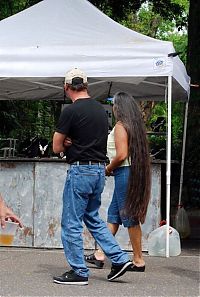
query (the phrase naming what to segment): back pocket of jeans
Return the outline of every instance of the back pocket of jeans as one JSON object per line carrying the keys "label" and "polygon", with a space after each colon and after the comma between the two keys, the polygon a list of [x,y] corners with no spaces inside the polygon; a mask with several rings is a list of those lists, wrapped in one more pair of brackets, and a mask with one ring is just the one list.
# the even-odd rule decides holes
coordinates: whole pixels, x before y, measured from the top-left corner
{"label": "back pocket of jeans", "polygon": [[75,175],[74,184],[74,191],[78,194],[87,198],[88,196],[89,195],[93,193],[94,181],[94,179],[97,177],[94,175],[83,175],[77,174]]}

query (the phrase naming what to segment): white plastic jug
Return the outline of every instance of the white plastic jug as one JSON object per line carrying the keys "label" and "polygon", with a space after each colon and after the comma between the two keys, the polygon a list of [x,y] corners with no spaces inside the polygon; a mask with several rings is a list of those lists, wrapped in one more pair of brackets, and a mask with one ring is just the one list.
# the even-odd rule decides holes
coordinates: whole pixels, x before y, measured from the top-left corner
{"label": "white plastic jug", "polygon": [[[166,255],[166,231],[167,225],[162,225],[164,226],[159,227],[150,233],[149,237],[148,238],[148,251],[149,255],[154,256],[158,256],[165,257]],[[179,234],[175,228],[169,227],[169,256],[176,256],[180,255],[181,251],[181,247],[180,238]]]}

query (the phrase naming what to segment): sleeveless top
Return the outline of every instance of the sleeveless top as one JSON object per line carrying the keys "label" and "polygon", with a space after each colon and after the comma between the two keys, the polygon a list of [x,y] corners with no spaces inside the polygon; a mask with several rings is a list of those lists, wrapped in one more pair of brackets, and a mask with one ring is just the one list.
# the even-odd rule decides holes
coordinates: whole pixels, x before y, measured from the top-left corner
{"label": "sleeveless top", "polygon": [[[107,149],[107,155],[110,161],[110,163],[115,156],[116,156],[116,152],[114,136],[114,131],[115,127],[113,127],[113,128],[109,135],[108,134]],[[128,158],[126,158],[121,164],[119,167],[130,166],[130,162]]]}

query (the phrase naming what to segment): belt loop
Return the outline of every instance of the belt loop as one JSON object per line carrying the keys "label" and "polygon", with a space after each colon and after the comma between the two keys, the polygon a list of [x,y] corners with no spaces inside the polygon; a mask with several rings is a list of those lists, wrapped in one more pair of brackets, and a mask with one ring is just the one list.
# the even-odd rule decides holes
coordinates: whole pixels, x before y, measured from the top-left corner
{"label": "belt loop", "polygon": [[91,160],[90,162],[89,160],[89,166],[93,165],[92,164]]}
{"label": "belt loop", "polygon": [[78,167],[80,164],[78,160],[77,163]]}

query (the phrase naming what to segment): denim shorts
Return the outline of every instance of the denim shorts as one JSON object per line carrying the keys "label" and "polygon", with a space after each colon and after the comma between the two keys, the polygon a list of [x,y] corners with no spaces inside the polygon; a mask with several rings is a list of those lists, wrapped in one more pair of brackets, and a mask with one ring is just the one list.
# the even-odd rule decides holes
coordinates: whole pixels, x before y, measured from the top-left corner
{"label": "denim shorts", "polygon": [[115,169],[114,172],[113,171],[115,184],[112,200],[108,209],[108,211],[107,222],[122,225],[122,223],[124,227],[130,227],[135,226],[139,224],[139,220],[129,219],[124,213],[124,208],[127,195],[128,183],[130,168],[129,166],[125,166]]}

